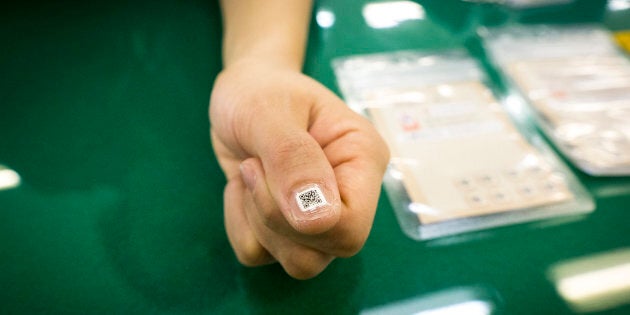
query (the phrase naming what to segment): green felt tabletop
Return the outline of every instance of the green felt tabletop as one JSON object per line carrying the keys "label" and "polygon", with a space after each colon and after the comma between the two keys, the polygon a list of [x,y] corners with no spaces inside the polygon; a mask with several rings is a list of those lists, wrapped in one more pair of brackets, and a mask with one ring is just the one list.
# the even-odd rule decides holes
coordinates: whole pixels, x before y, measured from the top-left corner
{"label": "green felt tabletop", "polygon": [[[574,170],[596,201],[597,209],[591,215],[510,226],[428,242],[415,242],[403,234],[385,194],[380,200],[373,230],[363,251],[355,257],[336,260],[324,273],[310,281],[291,280],[278,265],[250,269],[239,265],[228,244],[223,225],[222,192],[225,180],[211,150],[207,109],[213,79],[220,70],[221,19],[217,2],[206,0],[174,1],[149,1],[78,2],[28,1],[2,6],[0,20],[0,164],[15,171],[22,178],[20,186],[0,191],[0,314],[66,313],[263,314],[337,314],[407,312],[466,306],[469,314],[570,314],[581,309],[571,308],[558,292],[552,274],[555,266],[576,259],[630,249],[630,178],[594,178]],[[363,14],[369,0],[323,0],[316,3],[305,72],[338,92],[330,62],[337,56],[407,49],[467,47],[479,60],[485,58],[475,34],[477,26],[519,22],[601,22],[613,29],[630,28],[630,10],[612,10],[606,1],[582,0],[568,6],[515,12],[496,5],[450,0],[417,1],[426,16],[388,28],[369,27]],[[628,299],[604,309],[604,313],[630,314]],[[503,84],[498,77],[492,76],[499,91]]]}

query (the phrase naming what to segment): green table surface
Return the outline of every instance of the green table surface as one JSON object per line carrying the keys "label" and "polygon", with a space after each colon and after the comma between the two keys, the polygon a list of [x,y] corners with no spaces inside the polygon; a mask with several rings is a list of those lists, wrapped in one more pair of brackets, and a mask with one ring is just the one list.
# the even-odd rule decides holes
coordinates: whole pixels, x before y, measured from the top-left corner
{"label": "green table surface", "polygon": [[[596,201],[597,209],[588,216],[515,225],[428,242],[413,241],[402,233],[388,200],[383,193],[370,238],[362,252],[351,258],[337,260],[315,280],[294,281],[277,265],[255,268],[240,267],[227,241],[222,220],[222,191],[225,181],[213,155],[208,134],[207,105],[214,77],[220,70],[221,21],[218,5],[212,0],[181,1],[37,2],[3,5],[0,15],[0,163],[16,171],[23,178],[20,186],[0,191],[0,313],[176,313],[353,314],[385,307],[407,312],[467,303],[482,314],[573,314],[549,274],[555,264],[630,247],[630,178],[594,178],[574,170]],[[338,92],[330,63],[332,57],[404,49],[467,47],[480,59],[484,57],[474,30],[479,26],[517,22],[603,22],[613,29],[630,27],[629,10],[610,10],[604,1],[583,0],[564,7],[513,12],[496,5],[449,0],[419,1],[426,14],[424,19],[402,22],[397,27],[378,29],[369,27],[361,12],[372,0],[343,1],[323,0],[315,5],[322,27],[313,19],[305,72]],[[603,313],[630,314],[628,304],[606,308]],[[499,77],[493,76],[496,87],[502,87]]]}

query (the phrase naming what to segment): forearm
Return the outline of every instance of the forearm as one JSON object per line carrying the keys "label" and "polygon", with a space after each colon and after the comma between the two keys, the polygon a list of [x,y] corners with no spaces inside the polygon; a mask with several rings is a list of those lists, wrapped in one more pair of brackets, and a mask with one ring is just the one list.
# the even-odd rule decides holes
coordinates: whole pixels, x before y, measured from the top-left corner
{"label": "forearm", "polygon": [[223,57],[224,67],[243,61],[264,62],[299,70],[302,66],[308,31],[308,27],[312,8],[312,0],[221,0],[224,22]]}

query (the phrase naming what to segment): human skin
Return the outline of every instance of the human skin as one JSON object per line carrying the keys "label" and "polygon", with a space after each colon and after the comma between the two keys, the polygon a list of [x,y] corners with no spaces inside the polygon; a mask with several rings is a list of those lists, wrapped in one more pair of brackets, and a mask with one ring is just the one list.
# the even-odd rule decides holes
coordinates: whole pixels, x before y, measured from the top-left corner
{"label": "human skin", "polygon": [[[223,54],[224,68],[215,81],[210,102],[211,137],[217,159],[227,179],[224,195],[224,218],[229,241],[239,261],[245,266],[256,266],[279,262],[290,276],[299,279],[310,279],[322,272],[335,257],[350,257],[363,247],[372,225],[384,170],[389,160],[389,152],[383,140],[368,121],[352,111],[333,93],[301,72],[312,2],[302,0],[223,0],[224,33]],[[327,202],[315,211],[301,211],[294,196],[305,187],[319,187]]]}

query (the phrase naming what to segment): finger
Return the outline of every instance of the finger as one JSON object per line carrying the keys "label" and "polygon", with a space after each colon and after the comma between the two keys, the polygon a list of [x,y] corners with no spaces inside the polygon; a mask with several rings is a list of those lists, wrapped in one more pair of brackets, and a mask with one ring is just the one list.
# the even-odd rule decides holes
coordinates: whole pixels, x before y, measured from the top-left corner
{"label": "finger", "polygon": [[313,249],[290,242],[285,238],[286,243],[281,241],[279,243],[277,255],[278,261],[286,272],[292,277],[299,280],[304,280],[313,278],[323,272],[334,259],[333,256],[325,254]]}
{"label": "finger", "polygon": [[363,127],[360,132],[350,132],[345,134],[343,138],[332,142],[325,147],[324,151],[329,157],[338,181],[338,186],[344,205],[351,209],[368,209],[376,206],[379,196],[383,176],[389,161],[389,151],[387,146],[380,136],[372,128]]}
{"label": "finger", "polygon": [[251,228],[245,213],[243,201],[243,194],[246,192],[243,183],[239,180],[235,179],[228,182],[225,188],[224,195],[224,217],[226,230],[229,241],[240,263],[246,266],[257,266],[271,263],[276,261],[263,246],[257,240]]}
{"label": "finger", "polygon": [[[387,147],[377,149],[379,145],[379,138],[367,139],[361,134],[347,134],[345,139],[331,143],[326,147],[325,152],[331,152],[332,159],[341,197],[343,201],[342,214],[340,222],[333,231],[336,241],[335,246],[337,256],[348,257],[357,253],[363,246],[368,236],[373,222],[380,193],[382,180],[387,163]],[[344,158],[344,154],[351,157],[353,149],[364,153],[358,156],[354,153],[354,158]]]}
{"label": "finger", "polygon": [[241,162],[240,166],[241,176],[248,189],[252,196],[255,207],[247,207],[246,210],[250,210],[254,213],[248,213],[249,216],[254,216],[269,228],[279,233],[289,237],[303,234],[295,230],[286,219],[270,192],[267,185],[263,168],[262,163],[259,158],[250,158]]}
{"label": "finger", "polygon": [[260,123],[250,125],[247,129],[247,134],[243,139],[244,146],[252,155],[260,158],[265,174],[264,178],[270,193],[287,222],[297,231],[304,234],[319,234],[329,230],[337,224],[340,214],[340,199],[334,172],[321,147],[307,131],[307,120],[300,121],[300,114],[291,112],[288,106],[272,116],[264,118]]}
{"label": "finger", "polygon": [[326,155],[334,169],[337,180],[341,198],[343,202],[341,222],[333,231],[336,241],[336,256],[348,257],[353,255],[361,249],[367,238],[371,228],[381,190],[382,179],[389,160],[389,151],[387,146],[372,124],[366,119],[353,112],[337,97],[331,93],[321,93],[319,104],[326,104],[325,112],[338,112],[338,115],[321,115],[320,119],[311,127],[310,132],[322,146]]}
{"label": "finger", "polygon": [[238,166],[243,157],[236,156],[221,140],[212,128],[210,134],[211,138],[211,143],[215,153],[218,162],[226,177],[227,178],[233,178],[239,175],[238,172]]}
{"label": "finger", "polygon": [[[380,184],[382,180],[382,173],[370,171],[366,171],[367,167],[361,166],[361,164],[368,164],[361,161],[353,161],[339,166],[335,169],[340,185],[340,192],[344,201],[344,204],[340,221],[344,224],[339,224],[334,231],[336,237],[335,248],[337,256],[342,257],[349,257],[354,255],[360,251],[366,242],[369,235],[377,208],[378,201],[380,194]],[[363,174],[357,176],[357,169],[364,170]]]}
{"label": "finger", "polygon": [[[275,259],[280,263],[283,268],[291,277],[302,280],[312,278],[319,274],[334,260],[333,256],[294,242],[285,236],[278,233],[267,227],[263,222],[259,222],[257,217],[254,211],[247,211],[246,214],[253,232],[256,237]],[[256,207],[251,195],[248,195],[245,200],[246,208]]]}

